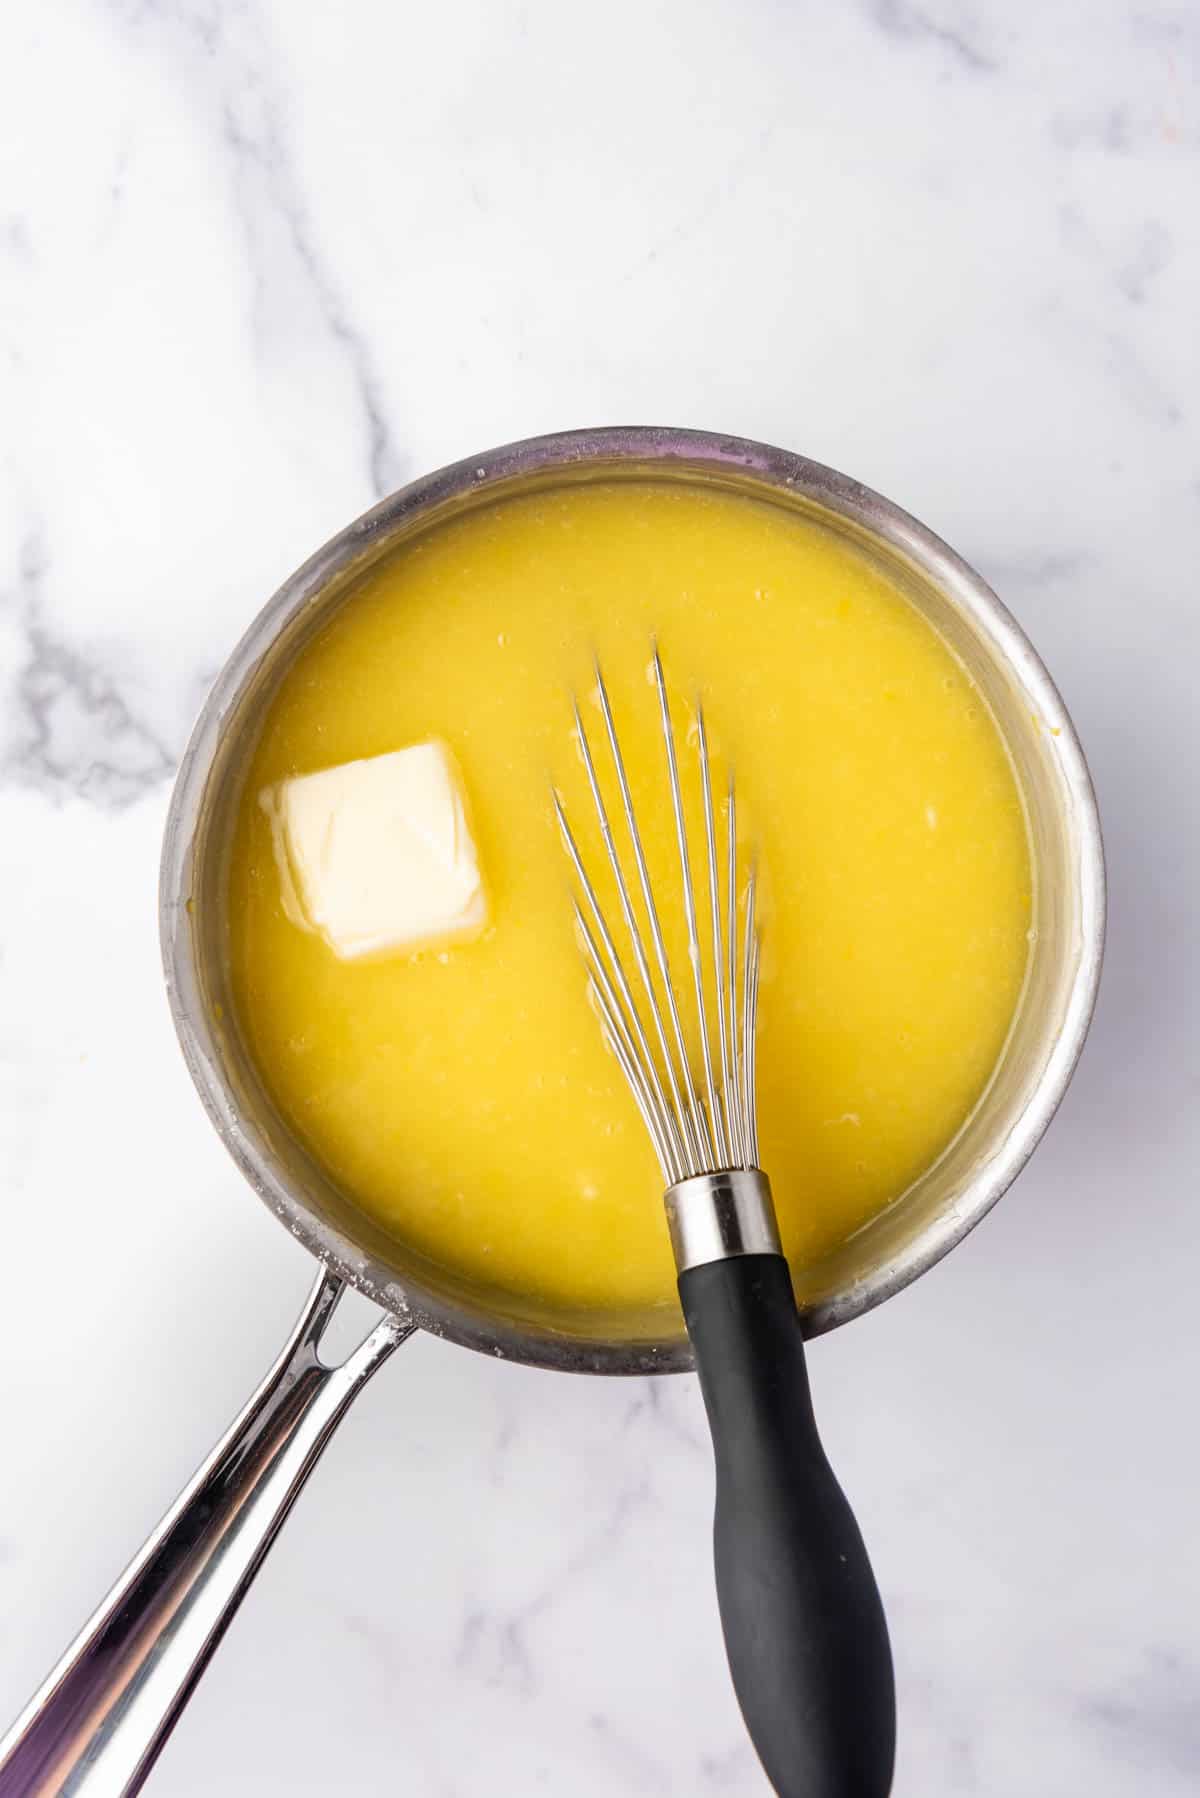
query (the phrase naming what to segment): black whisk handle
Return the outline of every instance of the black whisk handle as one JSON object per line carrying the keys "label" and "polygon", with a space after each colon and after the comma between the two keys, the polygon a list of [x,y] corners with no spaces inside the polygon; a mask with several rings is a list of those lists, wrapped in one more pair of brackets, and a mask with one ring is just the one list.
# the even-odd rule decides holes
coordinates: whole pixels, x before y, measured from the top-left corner
{"label": "black whisk handle", "polygon": [[779,1798],[885,1798],[891,1789],[895,1743],[894,1677],[885,1615],[861,1533],[821,1446],[812,1409],[801,1329],[787,1262],[778,1254],[737,1254],[687,1269],[678,1282],[710,1424],[716,1461],[715,1559],[718,1599],[733,1682],[750,1735]]}

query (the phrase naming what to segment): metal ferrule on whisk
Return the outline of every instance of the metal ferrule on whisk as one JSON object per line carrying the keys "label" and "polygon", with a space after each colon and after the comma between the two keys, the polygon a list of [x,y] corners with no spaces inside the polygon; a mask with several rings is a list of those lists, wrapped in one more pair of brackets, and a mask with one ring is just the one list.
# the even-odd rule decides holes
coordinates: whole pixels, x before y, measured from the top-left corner
{"label": "metal ferrule on whisk", "polygon": [[726,1170],[698,1175],[669,1187],[665,1195],[666,1215],[678,1272],[733,1256],[783,1253],[768,1179],[758,1168]]}
{"label": "metal ferrule on whisk", "polygon": [[[594,669],[599,703],[635,878],[627,879],[582,716],[575,706],[575,727],[599,830],[616,887],[621,925],[607,921],[558,792],[553,793],[556,818],[582,894],[575,913],[592,998],[608,1045],[620,1065],[654,1146],[666,1185],[666,1211],[678,1271],[730,1256],[782,1252],[768,1181],[759,1168],[755,1089],[755,1043],[760,946],[755,914],[756,874],[753,864],[747,869],[741,905],[734,780],[728,776],[725,840],[718,844],[708,741],[702,705],[696,707],[696,739],[703,817],[707,899],[706,928],[700,926],[675,738],[661,660],[656,646],[651,667],[658,700],[673,811],[691,972],[690,999],[677,993],[609,697],[600,668]],[[683,1011],[689,1010],[693,1049],[690,1054]]]}

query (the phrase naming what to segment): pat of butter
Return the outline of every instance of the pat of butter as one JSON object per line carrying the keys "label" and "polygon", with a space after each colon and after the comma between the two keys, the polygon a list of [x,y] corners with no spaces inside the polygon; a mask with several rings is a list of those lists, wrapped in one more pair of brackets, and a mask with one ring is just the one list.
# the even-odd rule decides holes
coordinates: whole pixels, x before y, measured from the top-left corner
{"label": "pat of butter", "polygon": [[477,934],[487,921],[486,898],[460,779],[448,748],[432,741],[281,782],[262,791],[259,802],[270,819],[286,909],[293,921],[320,934],[337,956],[347,959],[390,951],[405,951]]}

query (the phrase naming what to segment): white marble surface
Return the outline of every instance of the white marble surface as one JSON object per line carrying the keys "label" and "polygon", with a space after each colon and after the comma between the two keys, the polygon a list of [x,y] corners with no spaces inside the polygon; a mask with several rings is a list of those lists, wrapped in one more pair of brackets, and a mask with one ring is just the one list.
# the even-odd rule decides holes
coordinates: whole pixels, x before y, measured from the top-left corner
{"label": "white marble surface", "polygon": [[[1089,1051],[1058,1122],[1019,1186],[968,1244],[910,1292],[812,1352],[828,1446],[858,1506],[891,1611],[901,1684],[901,1797],[1181,1798],[1200,1789],[1197,924],[1197,569],[1200,564],[1200,14],[1192,0],[1012,6],[1001,0],[865,0],[840,6],[697,0],[302,6],[244,0],[59,0],[3,10],[0,49],[0,1146],[6,1278],[0,1316],[0,1712],[15,1710],[257,1378],[309,1282],[306,1258],[252,1200],[203,1119],[171,1039],[155,944],[155,860],[171,775],[206,683],[277,579],[378,494],[439,462],[534,431],[602,421],[692,423],[782,442],[852,472],[914,509],[982,568],[1032,631],[1073,707],[1097,776],[1111,859],[1112,921],[1106,986]],[[334,1442],[160,1764],[152,1789],[167,1798],[278,1793],[761,1794],[726,1683],[708,1573],[709,1460],[693,1382],[610,1384],[516,1370],[422,1339],[379,1376]]]}

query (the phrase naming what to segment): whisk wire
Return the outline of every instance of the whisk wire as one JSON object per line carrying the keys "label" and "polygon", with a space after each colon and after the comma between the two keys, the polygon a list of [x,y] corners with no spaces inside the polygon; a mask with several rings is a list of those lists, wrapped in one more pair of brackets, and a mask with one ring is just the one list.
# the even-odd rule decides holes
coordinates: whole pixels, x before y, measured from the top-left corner
{"label": "whisk wire", "polygon": [[[647,862],[606,686],[598,662],[594,669],[600,706],[618,785],[659,973],[665,994],[678,1058],[679,1078],[664,1035],[661,1046],[668,1065],[672,1095],[680,1111],[680,1119],[692,1156],[703,1158],[706,1131],[690,1071],[677,998]],[[644,974],[653,1002],[657,1005],[648,967]]]}
{"label": "whisk wire", "polygon": [[[556,818],[592,924],[576,900],[575,914],[590,991],[605,1038],[629,1086],[668,1184],[722,1168],[757,1167],[758,1139],[755,1111],[755,1037],[760,956],[756,910],[757,871],[751,866],[745,888],[744,931],[739,931],[737,816],[733,775],[728,776],[726,868],[720,869],[708,735],[701,703],[696,704],[696,733],[709,904],[716,1045],[711,1032],[705,963],[676,739],[661,659],[655,646],[652,665],[672,803],[692,984],[700,1076],[693,1066],[655,894],[607,688],[598,664],[595,670],[597,692],[651,946],[648,950],[601,788],[595,760],[577,704],[575,724],[596,819],[615,882],[619,906],[658,1047],[655,1053],[620,952],[557,791],[553,792]],[[726,882],[725,917],[722,921],[721,874]]]}
{"label": "whisk wire", "polygon": [[755,932],[755,907],[756,873],[752,865],[747,883],[744,954],[743,958],[744,990],[742,1012],[743,1046],[742,1054],[743,1114],[745,1129],[744,1153],[746,1165],[755,1164],[757,1155],[757,1138],[754,1098],[754,1019],[757,989],[757,948]]}
{"label": "whisk wire", "polygon": [[727,872],[728,966],[723,1001],[727,1009],[731,1056],[730,1078],[727,1089],[727,1101],[731,1115],[732,1159],[744,1167],[749,1159],[748,1137],[744,1117],[742,1065],[737,1014],[738,968],[737,833],[734,777],[731,769],[729,776],[727,806]]}
{"label": "whisk wire", "polygon": [[[657,1038],[673,1108],[671,1115],[673,1127],[681,1139],[681,1157],[686,1164],[696,1152],[689,1118],[683,1101],[679,1077],[668,1044],[666,1029],[643,938],[607,812],[585,726],[576,705],[575,723],[589,786],[602,837],[616,884],[619,902]],[[635,837],[635,861],[640,860],[640,837]],[[599,916],[599,906],[592,888],[591,899]],[[618,768],[619,782],[624,772],[622,763]]]}
{"label": "whisk wire", "polygon": [[666,751],[680,865],[681,884],[688,937],[688,955],[693,974],[697,1017],[708,1104],[705,1135],[706,1165],[713,1165],[719,1158],[715,1137],[718,1130],[718,1105],[715,1087],[712,1053],[708,1030],[696,902],[692,876],[674,734],[661,662],[656,646],[653,655],[653,667]]}
{"label": "whisk wire", "polygon": [[[560,795],[555,791],[553,795],[554,809],[564,844],[607,955],[608,965],[623,1002],[623,1007],[613,1007],[616,1015],[622,1016],[627,1026],[627,1033],[635,1039],[639,1053],[635,1058],[649,1096],[655,1099],[655,1114],[661,1134],[672,1150],[669,1159],[673,1166],[687,1166],[686,1149],[661,1084],[657,1063],[651,1049],[628,977],[566,816]],[[605,966],[589,934],[585,935],[585,962],[590,942],[595,965]],[[576,903],[576,916],[582,917]]]}
{"label": "whisk wire", "polygon": [[601,1020],[607,1043],[622,1068],[652,1139],[665,1179],[675,1179],[680,1162],[676,1145],[664,1128],[619,996],[614,989],[604,962],[583,912],[575,901],[574,913],[589,975],[589,991]]}
{"label": "whisk wire", "polygon": [[700,763],[714,971],[716,978],[716,1001],[721,1079],[721,1102],[714,1106],[720,1156],[724,1165],[732,1165],[734,1153],[733,1142],[733,1121],[729,1113],[726,1096],[729,1091],[730,1070],[727,1020],[720,974],[724,965],[720,895],[711,773],[703,707],[697,702],[697,744]]}

